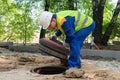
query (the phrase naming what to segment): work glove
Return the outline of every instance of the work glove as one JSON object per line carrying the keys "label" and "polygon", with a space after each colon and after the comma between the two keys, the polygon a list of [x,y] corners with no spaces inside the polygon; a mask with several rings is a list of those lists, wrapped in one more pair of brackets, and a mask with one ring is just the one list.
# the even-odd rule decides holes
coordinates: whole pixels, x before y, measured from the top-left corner
{"label": "work glove", "polygon": [[52,41],[57,40],[57,36],[55,34],[51,36],[50,39],[50,40],[54,40]]}
{"label": "work glove", "polygon": [[63,46],[67,49],[70,49],[70,47],[69,43],[63,42]]}

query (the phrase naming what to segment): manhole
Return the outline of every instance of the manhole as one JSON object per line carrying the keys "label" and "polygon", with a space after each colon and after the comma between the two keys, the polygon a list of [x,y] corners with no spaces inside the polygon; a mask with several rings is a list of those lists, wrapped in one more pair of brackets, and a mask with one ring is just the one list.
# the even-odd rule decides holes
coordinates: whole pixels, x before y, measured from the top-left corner
{"label": "manhole", "polygon": [[64,72],[67,68],[66,67],[58,66],[43,66],[45,67],[40,67],[32,69],[31,72],[37,73],[40,74],[45,74],[43,75],[47,74],[46,75],[59,74]]}

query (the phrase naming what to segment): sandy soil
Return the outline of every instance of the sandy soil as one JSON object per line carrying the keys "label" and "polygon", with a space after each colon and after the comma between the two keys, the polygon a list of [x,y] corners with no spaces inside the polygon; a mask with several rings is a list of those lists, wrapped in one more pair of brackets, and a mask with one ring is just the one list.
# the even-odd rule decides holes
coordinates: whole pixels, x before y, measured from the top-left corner
{"label": "sandy soil", "polygon": [[[47,66],[60,66],[62,65],[59,59],[58,59],[54,57],[49,56],[35,55],[19,55],[23,53],[20,53],[12,52],[8,50],[2,49],[0,47],[0,50],[1,54],[8,53],[6,54],[12,53],[12,55],[0,55],[0,80],[120,80],[120,73],[116,71],[110,70],[106,68],[100,67],[94,64],[87,62],[82,62],[82,68],[78,70],[74,70],[73,68],[70,72],[68,70],[67,75],[66,77],[63,73],[59,74],[55,74],[49,75],[40,74],[33,72],[30,71],[38,67]],[[75,77],[73,74],[74,73],[78,75],[82,75],[81,76],[80,78],[69,78],[70,76]],[[27,52],[26,54],[28,54]]]}

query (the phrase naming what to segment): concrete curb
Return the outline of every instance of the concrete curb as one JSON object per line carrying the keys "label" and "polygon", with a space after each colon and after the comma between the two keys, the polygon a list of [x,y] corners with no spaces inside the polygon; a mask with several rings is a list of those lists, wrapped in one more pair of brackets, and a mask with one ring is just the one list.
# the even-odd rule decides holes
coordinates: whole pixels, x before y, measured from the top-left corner
{"label": "concrete curb", "polygon": [[[82,49],[81,52],[81,57],[87,59],[105,59],[108,60],[106,59],[113,60],[120,60],[120,51],[105,50],[100,50],[86,49]],[[30,46],[32,45],[22,46],[11,45],[11,47],[10,45],[8,49],[13,51],[22,52],[28,52],[35,53],[39,53],[44,55],[46,53],[42,54],[44,53],[40,50],[38,45]],[[46,54],[47,56],[47,53]]]}
{"label": "concrete curb", "polygon": [[92,57],[97,57],[107,59],[111,59],[114,60],[112,59],[119,60],[120,60],[120,51],[116,51],[106,50],[94,50],[86,49],[82,49],[81,51],[81,55],[84,59],[84,57],[89,57],[87,58]]}
{"label": "concrete curb", "polygon": [[21,45],[12,45],[8,47],[9,50],[19,52],[32,52],[30,53],[40,52],[39,47],[35,45],[31,46],[32,45],[25,45],[27,46]]}
{"label": "concrete curb", "polygon": [[13,42],[0,42],[0,47],[4,47],[2,48],[7,47],[14,44],[13,43]]}

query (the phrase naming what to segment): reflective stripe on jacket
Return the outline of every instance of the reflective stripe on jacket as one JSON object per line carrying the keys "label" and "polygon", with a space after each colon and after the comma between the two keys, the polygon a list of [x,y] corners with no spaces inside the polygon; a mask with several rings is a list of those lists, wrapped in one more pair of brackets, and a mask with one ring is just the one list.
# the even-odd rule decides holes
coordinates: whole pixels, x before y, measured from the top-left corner
{"label": "reflective stripe on jacket", "polygon": [[[72,16],[72,17],[75,17],[75,22],[74,23],[76,23],[76,21],[78,21],[76,26],[75,26],[75,31],[77,32],[78,31],[82,28],[88,27],[89,25],[91,25],[93,20],[92,20],[92,18],[89,17],[89,16],[86,16],[85,14],[82,14],[81,12],[79,16],[80,18],[79,21],[78,21],[78,11],[73,11],[73,10],[65,10],[65,11],[61,11],[61,12],[56,13],[57,14],[57,18],[56,19],[57,19],[57,24],[61,32],[64,33],[64,32],[61,27],[63,23],[60,22],[65,22],[65,19],[62,19],[67,16]],[[61,21],[64,20],[64,21]]]}

